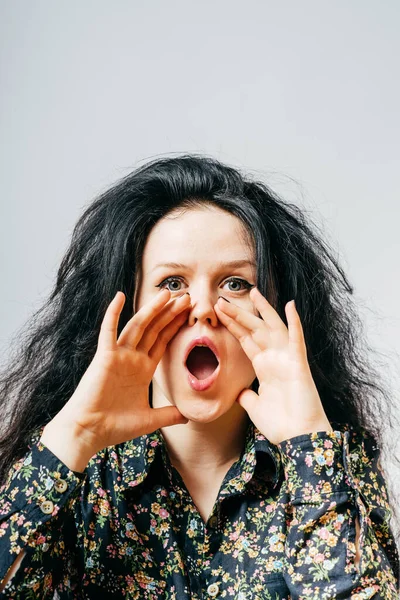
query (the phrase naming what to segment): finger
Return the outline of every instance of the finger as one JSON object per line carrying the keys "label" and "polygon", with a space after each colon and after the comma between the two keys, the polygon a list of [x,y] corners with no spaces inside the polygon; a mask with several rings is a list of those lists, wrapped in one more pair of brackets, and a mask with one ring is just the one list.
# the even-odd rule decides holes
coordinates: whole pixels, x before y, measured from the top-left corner
{"label": "finger", "polygon": [[250,417],[255,413],[257,406],[257,402],[259,401],[259,397],[257,393],[253,391],[247,388],[241,392],[236,400],[241,407],[244,408]]}
{"label": "finger", "polygon": [[130,346],[134,349],[142,337],[147,327],[155,317],[170,299],[170,291],[165,288],[153,297],[150,301],[140,308],[136,314],[132,316],[130,320],[125,325],[118,339],[118,345]]}
{"label": "finger", "polygon": [[303,329],[300,317],[295,306],[295,302],[292,300],[285,305],[285,312],[288,322],[289,347],[293,350],[295,355],[300,356],[307,360],[307,351]]}
{"label": "finger", "polygon": [[190,297],[187,293],[172,299],[170,303],[167,304],[148,327],[140,342],[136,346],[138,350],[148,353],[155,343],[158,337],[164,328],[175,319],[175,317],[190,307]]}
{"label": "finger", "polygon": [[118,324],[120,315],[125,302],[125,294],[119,290],[107,308],[101,324],[98,339],[98,347],[105,350],[114,350],[116,346]]}
{"label": "finger", "polygon": [[[239,326],[235,328],[231,322],[230,327],[233,334],[240,340],[240,335],[244,336],[244,330],[251,335],[252,339],[258,347],[258,351],[273,347],[276,348],[282,348],[286,346],[288,342],[287,333],[287,328],[276,330],[272,330],[267,327],[263,320],[248,311],[243,309],[238,306],[226,303],[222,299],[214,305],[218,315],[221,319],[223,314],[233,320]],[[254,355],[255,349],[252,345],[248,350]],[[224,325],[229,322],[225,318]],[[254,326],[254,319],[257,323],[257,326]],[[219,310],[223,306],[224,310]],[[229,311],[230,315],[225,314]]]}
{"label": "finger", "polygon": [[169,407],[162,407],[151,410],[152,415],[151,430],[154,431],[159,428],[166,427],[178,424],[185,424],[189,421],[174,405]]}
{"label": "finger", "polygon": [[262,349],[253,337],[251,331],[242,326],[229,316],[224,314],[219,308],[219,303],[215,307],[216,309],[218,317],[225,327],[237,338],[246,354],[251,361]]}
{"label": "finger", "polygon": [[273,307],[268,301],[261,293],[258,288],[254,287],[250,291],[249,295],[254,305],[261,315],[262,319],[268,326],[271,330],[282,331],[282,326],[286,331],[286,326],[283,322],[278,314]]}
{"label": "finger", "polygon": [[252,332],[254,332],[259,329],[262,322],[259,317],[248,311],[231,303],[227,303],[224,299],[218,299],[216,306],[221,309],[222,312],[235,320],[236,322]]}
{"label": "finger", "polygon": [[174,320],[160,332],[154,344],[148,352],[149,357],[153,360],[158,364],[163,356],[167,346],[179,329],[186,321],[188,317],[188,311],[191,307],[189,305],[183,312],[175,316]]}

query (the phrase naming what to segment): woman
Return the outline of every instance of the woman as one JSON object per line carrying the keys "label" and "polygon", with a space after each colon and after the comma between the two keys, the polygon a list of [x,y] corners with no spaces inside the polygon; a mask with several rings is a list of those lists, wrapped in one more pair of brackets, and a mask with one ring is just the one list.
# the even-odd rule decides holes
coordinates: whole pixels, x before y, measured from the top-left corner
{"label": "woman", "polygon": [[75,227],[70,248],[60,266],[56,286],[17,363],[4,374],[2,392],[3,419],[9,418],[1,442],[3,460],[0,499],[0,574],[5,598],[239,598],[396,598],[399,584],[398,550],[389,523],[392,512],[380,462],[379,431],[373,431],[373,389],[381,389],[369,378],[372,371],[356,352],[353,328],[356,320],[345,292],[352,292],[345,276],[298,209],[279,200],[268,187],[211,158],[187,155],[153,161],[133,172],[91,204]]}

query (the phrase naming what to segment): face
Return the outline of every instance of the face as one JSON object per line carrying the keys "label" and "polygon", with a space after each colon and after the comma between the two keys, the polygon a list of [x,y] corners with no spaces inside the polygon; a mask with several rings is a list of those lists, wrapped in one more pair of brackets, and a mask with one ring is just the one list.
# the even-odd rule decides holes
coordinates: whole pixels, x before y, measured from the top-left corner
{"label": "face", "polygon": [[[191,302],[187,320],[169,343],[153,377],[153,408],[175,405],[183,415],[192,421],[207,423],[218,418],[232,409],[241,408],[235,401],[242,389],[250,387],[256,376],[250,360],[243,350],[240,343],[218,319],[215,306],[219,296],[223,296],[231,302],[258,315],[249,297],[250,286],[256,285],[256,276],[254,252],[241,222],[237,217],[218,208],[209,206],[169,214],[157,223],[148,236],[144,251],[141,276],[135,301],[136,312],[164,287],[170,289],[172,299],[189,291]],[[218,374],[212,384],[202,391],[194,390],[189,381],[189,372],[185,364],[186,351],[190,342],[198,336],[208,336],[216,346],[219,356]],[[233,261],[249,261],[239,267],[226,264]],[[178,263],[183,266],[165,267],[166,263]]]}

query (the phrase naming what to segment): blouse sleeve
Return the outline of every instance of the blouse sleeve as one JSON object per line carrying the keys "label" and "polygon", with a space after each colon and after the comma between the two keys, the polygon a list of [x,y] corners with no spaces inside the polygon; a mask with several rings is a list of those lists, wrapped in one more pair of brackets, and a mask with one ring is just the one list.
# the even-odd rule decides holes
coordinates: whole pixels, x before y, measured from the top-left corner
{"label": "blouse sleeve", "polygon": [[40,441],[36,440],[30,447],[26,455],[16,462],[9,471],[6,481],[0,489],[0,582],[4,579],[8,571],[22,550],[26,553],[17,571],[0,594],[0,598],[37,597],[54,588],[56,578],[60,579],[68,568],[71,575],[72,565],[71,560],[72,553],[68,548],[73,548],[75,527],[71,508],[87,475],[72,471],[63,463]]}
{"label": "blouse sleeve", "polygon": [[[301,435],[284,441],[277,445],[280,451],[289,498],[288,503],[287,534],[285,552],[287,563],[285,579],[293,600],[310,600],[338,598],[357,600],[374,599],[399,600],[399,557],[394,536],[390,528],[391,511],[386,484],[379,460],[380,451],[372,437],[364,430],[360,433],[347,426],[342,430],[319,432]],[[358,516],[360,525],[360,563],[356,566],[356,520]]]}

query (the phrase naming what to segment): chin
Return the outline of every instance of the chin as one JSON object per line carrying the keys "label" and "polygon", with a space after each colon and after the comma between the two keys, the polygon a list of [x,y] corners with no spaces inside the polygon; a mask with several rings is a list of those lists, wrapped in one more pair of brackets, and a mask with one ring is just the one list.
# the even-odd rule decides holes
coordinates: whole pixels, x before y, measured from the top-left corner
{"label": "chin", "polygon": [[194,422],[207,423],[214,421],[230,410],[231,405],[224,404],[216,399],[191,399],[185,398],[180,401],[173,403],[185,417]]}
{"label": "chin", "polygon": [[235,400],[243,388],[250,387],[255,375],[250,380],[245,378],[242,386],[236,381],[235,389],[227,390],[227,382],[221,385],[221,381],[217,382],[210,388],[202,392],[197,392],[191,389],[189,385],[187,391],[185,386],[181,383],[177,386],[176,381],[178,380],[168,374],[167,378],[163,372],[159,378],[157,372],[153,378],[153,407],[170,405],[176,406],[183,416],[193,422],[204,423],[209,423],[216,420],[233,409],[233,411],[241,412],[245,410]]}

